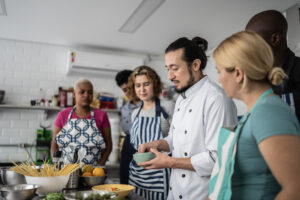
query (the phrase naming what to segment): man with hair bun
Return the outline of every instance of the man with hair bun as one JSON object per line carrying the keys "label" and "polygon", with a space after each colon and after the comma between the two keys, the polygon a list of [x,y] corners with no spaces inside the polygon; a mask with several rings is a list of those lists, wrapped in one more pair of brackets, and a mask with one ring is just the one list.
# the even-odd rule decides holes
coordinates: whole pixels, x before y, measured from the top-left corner
{"label": "man with hair bun", "polygon": [[295,56],[295,54],[288,48],[287,43],[287,35],[288,25],[286,19],[281,12],[274,10],[266,10],[255,15],[250,19],[246,26],[246,30],[250,30],[255,32],[262,36],[266,42],[270,45],[274,55],[274,60],[273,67],[281,67],[288,76],[283,82],[280,86],[273,86],[273,89],[276,94],[281,95],[282,99],[291,106],[291,107],[296,113],[299,122],[300,120],[300,57]]}
{"label": "man with hair bun", "polygon": [[[168,136],[162,139],[140,145],[139,152],[151,151],[156,155],[155,159],[139,164],[147,169],[172,168],[171,173],[168,200],[178,199],[191,200],[204,200],[208,193],[208,185],[210,176],[217,157],[217,147],[219,130],[223,126],[235,125],[237,121],[236,108],[232,100],[228,98],[222,89],[216,84],[209,80],[207,76],[202,73],[206,66],[207,58],[205,52],[207,48],[207,41],[199,37],[196,37],[191,40],[186,38],[180,38],[169,45],[165,52],[165,66],[168,71],[168,79],[172,81],[176,91],[180,94],[176,101],[173,117]],[[169,152],[173,155],[169,156],[162,152]]]}

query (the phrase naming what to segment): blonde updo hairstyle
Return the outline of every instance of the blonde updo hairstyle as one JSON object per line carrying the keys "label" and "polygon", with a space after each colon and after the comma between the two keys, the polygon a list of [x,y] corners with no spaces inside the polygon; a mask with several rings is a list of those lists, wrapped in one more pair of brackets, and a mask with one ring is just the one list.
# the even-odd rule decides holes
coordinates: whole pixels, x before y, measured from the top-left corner
{"label": "blonde updo hairstyle", "polygon": [[136,68],[135,69],[131,74],[128,80],[128,85],[127,83],[128,89],[128,98],[131,100],[138,100],[138,98],[135,92],[135,84],[136,76],[143,75],[145,75],[148,79],[153,85],[153,91],[154,97],[158,97],[162,90],[162,84],[161,80],[159,76],[151,67],[145,66],[140,66]]}
{"label": "blonde updo hairstyle", "polygon": [[232,72],[238,66],[244,73],[244,82],[242,87],[243,89],[247,86],[249,81],[264,81],[268,82],[273,85],[280,85],[287,76],[281,68],[277,67],[273,68],[273,64],[274,60],[272,50],[262,37],[256,33],[252,31],[242,31],[237,33],[236,33],[222,41],[214,51],[213,56],[215,60],[217,65],[224,67],[227,72]]}

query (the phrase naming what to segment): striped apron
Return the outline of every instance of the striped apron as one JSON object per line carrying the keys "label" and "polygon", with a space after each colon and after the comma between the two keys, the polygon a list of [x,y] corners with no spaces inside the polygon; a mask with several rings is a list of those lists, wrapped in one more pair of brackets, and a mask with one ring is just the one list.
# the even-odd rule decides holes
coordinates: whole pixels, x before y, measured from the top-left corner
{"label": "striped apron", "polygon": [[231,184],[231,179],[234,172],[235,158],[238,142],[239,137],[243,127],[250,115],[252,110],[254,109],[258,102],[262,100],[266,96],[274,92],[271,88],[262,94],[250,111],[243,116],[236,127],[221,128],[219,135],[218,144],[218,158],[213,169],[209,186],[209,200],[230,200],[232,195]]}
{"label": "striped apron", "polygon": [[[148,200],[160,200],[167,199],[167,194],[169,186],[169,181],[170,169],[153,169],[147,170],[142,167],[137,165],[133,158],[129,167],[129,184],[134,185],[136,188],[134,192],[138,195],[143,197]],[[136,152],[140,144],[141,144],[161,139],[163,138],[161,130],[160,122],[160,118],[161,112],[166,119],[168,116],[167,114],[160,105],[159,99],[156,99],[156,103],[155,107],[156,111],[156,115],[153,117],[143,117],[139,116],[142,106],[139,110],[137,115],[135,118],[130,132],[131,144],[134,148]]]}
{"label": "striped apron", "polygon": [[72,163],[74,153],[76,148],[78,148],[78,156],[79,162],[84,162],[82,163],[94,165],[98,164],[102,151],[105,147],[105,142],[102,135],[98,129],[96,123],[94,116],[94,112],[95,111],[91,110],[91,119],[71,119],[72,114],[75,109],[75,105],[69,115],[66,123],[59,133],[56,135],[55,140],[59,148],[62,152],[62,157],[64,160],[65,164]]}
{"label": "striped apron", "polygon": [[296,110],[295,112],[295,105],[293,93],[285,93],[281,95],[278,96],[281,97],[282,100],[288,104],[295,114]]}

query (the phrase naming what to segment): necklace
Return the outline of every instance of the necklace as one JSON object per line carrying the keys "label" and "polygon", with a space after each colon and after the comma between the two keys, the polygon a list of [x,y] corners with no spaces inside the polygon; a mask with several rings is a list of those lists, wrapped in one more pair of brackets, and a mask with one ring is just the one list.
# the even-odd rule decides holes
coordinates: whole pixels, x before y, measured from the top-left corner
{"label": "necklace", "polygon": [[89,112],[84,112],[86,111],[80,112],[76,109],[75,108],[75,113],[78,117],[83,118],[89,115],[91,113]]}

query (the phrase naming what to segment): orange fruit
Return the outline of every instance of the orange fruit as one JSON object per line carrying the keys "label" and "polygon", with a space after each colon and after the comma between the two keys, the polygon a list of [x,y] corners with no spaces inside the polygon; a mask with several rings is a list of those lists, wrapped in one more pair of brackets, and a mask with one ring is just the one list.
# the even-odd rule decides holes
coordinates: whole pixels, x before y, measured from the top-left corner
{"label": "orange fruit", "polygon": [[92,176],[94,175],[90,172],[86,172],[81,175],[83,176]]}
{"label": "orange fruit", "polygon": [[100,167],[96,167],[95,169],[94,167],[93,173],[92,171],[93,176],[105,176],[105,174],[104,169]]}

